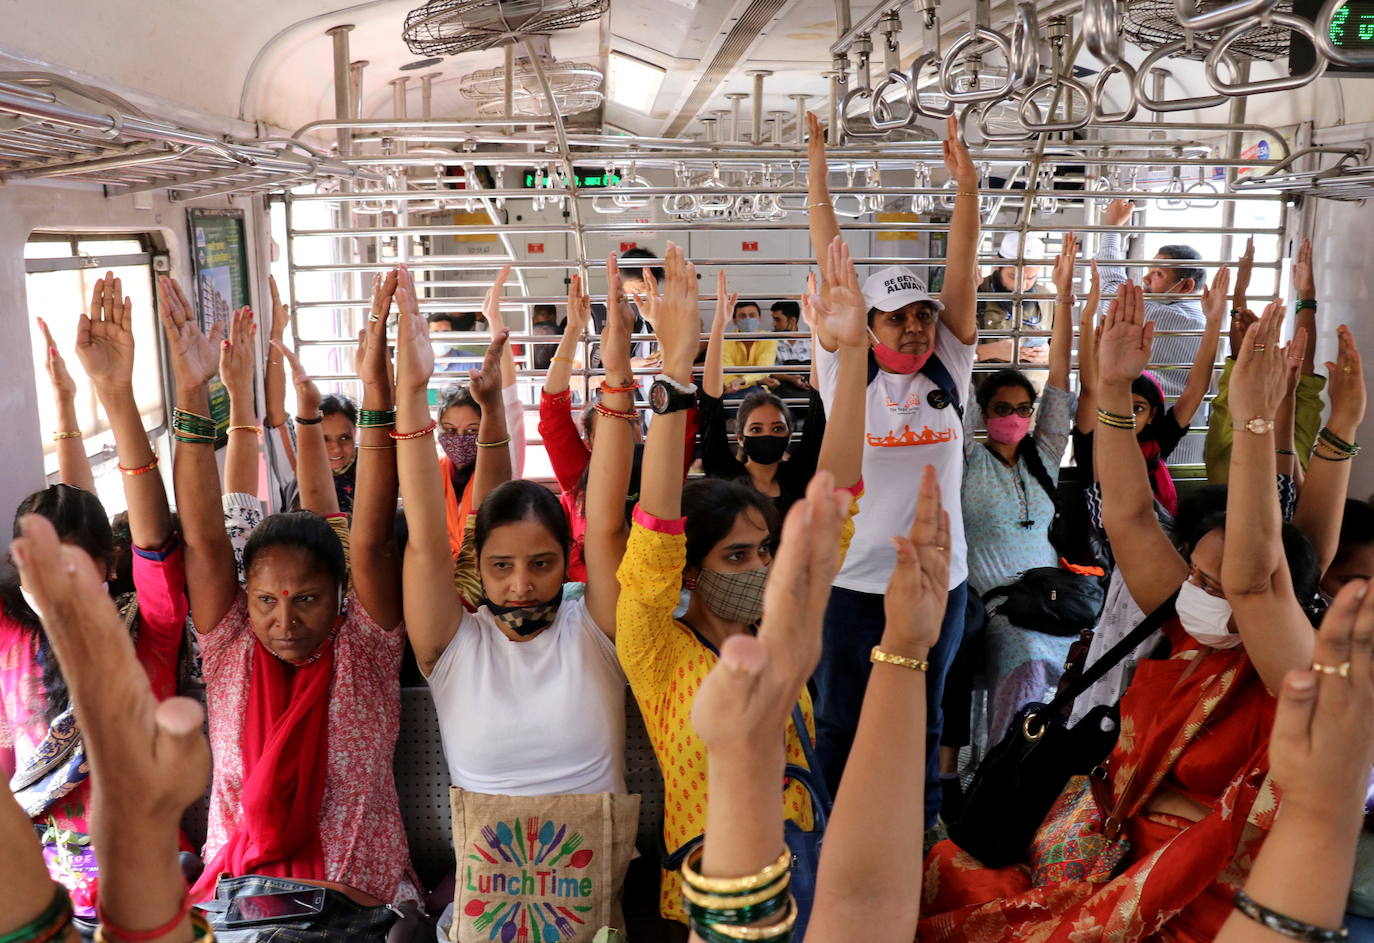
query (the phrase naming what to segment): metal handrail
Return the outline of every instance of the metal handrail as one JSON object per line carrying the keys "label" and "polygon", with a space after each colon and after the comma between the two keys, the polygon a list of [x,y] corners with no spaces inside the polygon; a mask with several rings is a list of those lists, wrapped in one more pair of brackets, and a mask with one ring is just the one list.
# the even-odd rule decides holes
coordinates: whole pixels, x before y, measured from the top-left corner
{"label": "metal handrail", "polygon": [[1083,0],[1083,40],[1090,53],[1110,67],[1122,61],[1120,12],[1116,0]]}
{"label": "metal handrail", "polygon": [[1238,0],[1203,13],[1197,12],[1197,0],[1175,0],[1175,9],[1180,25],[1187,31],[1208,32],[1244,21],[1265,17],[1274,11],[1278,0]]}
{"label": "metal handrail", "polygon": [[944,55],[940,68],[940,91],[951,102],[961,104],[988,101],[1004,98],[1012,91],[1014,77],[1010,68],[1003,84],[989,89],[974,89],[960,93],[954,86],[953,69],[959,62],[959,55],[967,47],[981,41],[991,43],[999,49],[1008,62],[1012,61],[1011,41],[1005,34],[985,26],[973,25],[969,31],[954,41]]}
{"label": "metal handrail", "polygon": [[[1155,101],[1146,89],[1146,84],[1158,63],[1180,51],[1190,48],[1199,48],[1209,53],[1213,51],[1213,44],[1197,38],[1185,38],[1161,46],[1150,53],[1137,69],[1133,84],[1133,91],[1138,104],[1156,112],[1171,112],[1206,108],[1216,106],[1226,101],[1226,96],[1220,94],[1208,97],[1202,96],[1166,101]],[[1234,75],[1236,71],[1234,59],[1227,58]]]}
{"label": "metal handrail", "polygon": [[[1205,61],[1205,73],[1208,81],[1215,90],[1226,96],[1236,97],[1301,88],[1321,77],[1327,69],[1328,61],[1324,56],[1314,55],[1312,66],[1304,73],[1294,76],[1285,76],[1236,84],[1228,84],[1221,81],[1217,73],[1219,64],[1228,47],[1250,31],[1256,25],[1248,20],[1234,24],[1217,38]],[[1268,18],[1270,23],[1286,27],[1295,33],[1303,36],[1316,47],[1318,34],[1312,23],[1298,16],[1280,12],[1271,14]]]}

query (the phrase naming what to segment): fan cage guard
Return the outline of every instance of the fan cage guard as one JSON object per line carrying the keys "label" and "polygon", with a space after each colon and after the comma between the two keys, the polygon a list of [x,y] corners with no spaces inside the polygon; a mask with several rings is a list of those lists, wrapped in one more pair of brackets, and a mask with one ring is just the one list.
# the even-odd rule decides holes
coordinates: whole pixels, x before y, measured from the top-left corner
{"label": "fan cage guard", "polygon": [[[1123,33],[1128,40],[1149,51],[1184,38],[1184,31],[1179,23],[1174,0],[1131,0],[1124,7]],[[1228,47],[1232,55],[1262,61],[1271,61],[1288,56],[1292,33],[1288,28],[1272,24],[1250,30]],[[1200,0],[1197,5],[1199,14],[1221,7],[1231,0]],[[1195,37],[1209,43],[1217,39],[1225,28],[1193,33]],[[1176,57],[1198,60],[1206,58],[1206,51],[1195,49],[1178,53]],[[1292,13],[1292,0],[1280,0],[1274,8],[1275,12]]]}
{"label": "fan cage guard", "polygon": [[432,0],[407,15],[403,30],[403,37],[409,49],[415,54],[448,56],[505,45],[525,37],[571,28],[599,18],[608,10],[610,0]]}
{"label": "fan cage guard", "polygon": [[[604,99],[602,88],[604,76],[600,69],[589,62],[545,62],[544,70],[560,114],[567,115],[579,114],[599,107]],[[478,102],[477,110],[480,117],[497,117],[504,114],[505,68],[492,68],[471,73],[460,79],[459,93],[464,100]],[[513,73],[515,86],[512,96],[513,114],[524,116],[541,115],[547,113],[547,103],[536,73],[528,62],[518,62]]]}

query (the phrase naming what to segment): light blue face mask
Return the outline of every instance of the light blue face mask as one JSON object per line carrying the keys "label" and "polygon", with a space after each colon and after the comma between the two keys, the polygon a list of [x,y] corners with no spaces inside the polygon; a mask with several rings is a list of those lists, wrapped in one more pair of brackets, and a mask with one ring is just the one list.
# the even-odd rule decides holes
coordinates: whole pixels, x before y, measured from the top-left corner
{"label": "light blue face mask", "polygon": [[757,317],[745,317],[735,319],[735,330],[741,333],[753,333],[761,330],[761,318]]}

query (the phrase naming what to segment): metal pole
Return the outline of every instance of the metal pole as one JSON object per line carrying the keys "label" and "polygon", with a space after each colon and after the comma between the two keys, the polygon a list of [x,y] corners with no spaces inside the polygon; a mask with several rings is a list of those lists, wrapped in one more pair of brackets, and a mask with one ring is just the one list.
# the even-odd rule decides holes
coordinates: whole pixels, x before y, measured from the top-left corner
{"label": "metal pole", "polygon": [[807,94],[793,93],[788,96],[795,104],[795,117],[794,142],[800,144],[804,143],[806,139],[806,128],[807,102],[812,96]]}
{"label": "metal pole", "polygon": [[[514,44],[509,44],[504,47],[504,116],[508,119],[514,118]],[[557,106],[551,96],[549,100],[551,114],[556,114]],[[527,45],[527,51],[532,57],[536,54],[531,47]]]}
{"label": "metal pole", "polygon": [[[350,59],[349,38],[348,34],[355,28],[351,23],[330,28],[327,32],[333,39],[333,58],[335,105],[336,118],[342,121],[352,117],[350,90],[351,86],[349,63]],[[337,131],[337,142],[339,155],[344,158],[350,154],[351,129],[341,126]]]}
{"label": "metal pole", "polygon": [[771,70],[750,70],[746,74],[753,78],[753,102],[751,143],[758,145],[763,144],[763,116],[764,108],[763,101],[764,79],[773,74]]}
{"label": "metal pole", "polygon": [[[1245,122],[1248,98],[1244,96],[1237,96],[1231,99],[1228,120],[1231,124],[1239,125]],[[1243,143],[1243,133],[1234,131],[1227,135],[1227,156],[1239,160]],[[1237,73],[1236,84],[1248,84],[1251,68],[1251,60],[1247,58],[1238,58],[1235,65]],[[1236,203],[1227,200],[1223,205],[1222,225],[1227,228],[1234,227]],[[1233,237],[1229,233],[1222,236],[1221,253],[1222,258],[1231,258],[1234,254]],[[1225,189],[1229,190],[1236,179],[1237,168],[1231,167],[1225,170]]]}
{"label": "metal pole", "polygon": [[724,130],[727,126],[723,119],[717,124],[720,129],[719,141],[734,143],[743,141],[741,133],[741,102],[748,98],[750,94],[743,92],[732,92],[725,96],[730,102],[728,133]]}
{"label": "metal pole", "polygon": [[[409,117],[407,113],[408,105],[407,99],[408,91],[409,77],[401,76],[390,81],[393,93],[393,115],[398,120],[405,120]],[[395,154],[400,155],[405,155],[407,148],[405,140],[397,140]]]}

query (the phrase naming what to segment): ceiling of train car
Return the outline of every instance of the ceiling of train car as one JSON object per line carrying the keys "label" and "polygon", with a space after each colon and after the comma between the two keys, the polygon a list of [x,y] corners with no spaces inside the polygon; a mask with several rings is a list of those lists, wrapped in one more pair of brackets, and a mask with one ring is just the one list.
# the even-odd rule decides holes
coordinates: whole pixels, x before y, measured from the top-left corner
{"label": "ceiling of train car", "polygon": [[[331,41],[325,30],[342,22],[356,25],[350,36],[352,59],[369,61],[363,80],[363,114],[368,117],[392,116],[390,80],[402,74],[399,67],[418,58],[401,41],[402,18],[419,0],[367,0],[341,6],[338,0],[237,0],[233,5],[196,0],[83,0],[78,17],[66,3],[61,24],[37,0],[0,0],[0,20],[7,24],[0,50],[31,68],[62,66],[125,91],[138,89],[211,115],[260,121],[290,131],[312,120],[333,117]],[[588,61],[605,68],[607,51],[622,52],[667,70],[662,86],[648,113],[617,104],[614,91],[601,116],[607,125],[637,134],[678,136],[700,133],[699,117],[728,105],[727,94],[753,91],[746,69],[771,70],[765,86],[765,111],[795,111],[791,93],[825,96],[829,45],[835,34],[835,0],[613,0],[608,20],[554,33],[549,44],[558,60]],[[462,75],[502,64],[500,50],[451,57],[432,69],[443,74],[434,86],[434,115],[473,115],[473,106],[460,98],[456,84]],[[970,0],[947,0],[939,8],[947,38],[966,23]],[[1201,69],[1194,63],[1171,62],[1180,94],[1201,81]],[[920,35],[916,11],[904,10],[903,57],[908,60]],[[418,90],[412,82],[410,115],[419,113]],[[869,9],[869,2],[853,0],[856,17]],[[753,106],[744,102],[746,121]]]}

